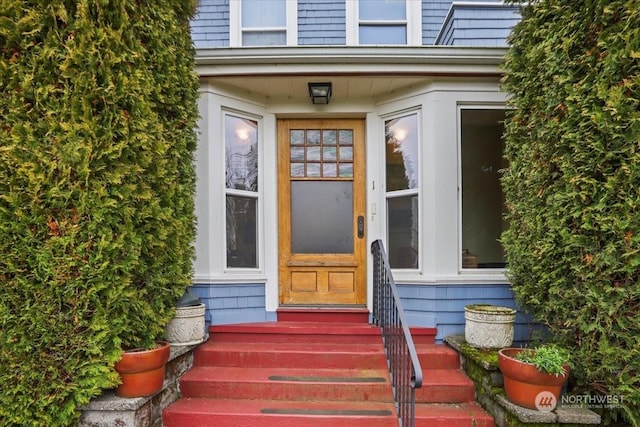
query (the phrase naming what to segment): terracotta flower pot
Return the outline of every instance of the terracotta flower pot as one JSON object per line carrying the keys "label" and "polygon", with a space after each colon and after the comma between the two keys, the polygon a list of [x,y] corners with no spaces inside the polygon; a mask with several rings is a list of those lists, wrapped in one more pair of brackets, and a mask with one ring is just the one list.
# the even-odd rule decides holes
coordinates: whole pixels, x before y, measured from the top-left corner
{"label": "terracotta flower pot", "polygon": [[520,406],[531,409],[539,409],[536,403],[536,397],[542,392],[551,392],[558,401],[564,382],[568,379],[570,367],[565,365],[565,375],[557,375],[540,372],[534,365],[523,362],[513,358],[524,349],[520,348],[505,348],[498,351],[499,361],[499,367],[503,374],[505,391],[510,401]]}
{"label": "terracotta flower pot", "polygon": [[123,397],[140,397],[152,395],[161,390],[163,385],[165,374],[165,367],[170,355],[170,347],[169,343],[162,341],[158,341],[158,347],[150,350],[145,350],[137,349],[125,351],[120,361],[116,363],[115,368],[120,375],[123,382],[116,388],[116,395]]}

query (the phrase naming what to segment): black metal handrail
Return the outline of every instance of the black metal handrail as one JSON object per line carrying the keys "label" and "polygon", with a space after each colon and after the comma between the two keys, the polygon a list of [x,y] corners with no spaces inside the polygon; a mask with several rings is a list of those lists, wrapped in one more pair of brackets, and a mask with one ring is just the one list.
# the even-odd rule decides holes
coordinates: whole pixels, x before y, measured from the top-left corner
{"label": "black metal handrail", "polygon": [[372,243],[371,250],[374,258],[373,279],[373,320],[375,324],[381,327],[384,346],[387,358],[400,425],[404,427],[415,427],[415,389],[422,387],[422,371],[415,346],[403,310],[396,285],[390,269],[388,258],[381,240],[377,240]]}

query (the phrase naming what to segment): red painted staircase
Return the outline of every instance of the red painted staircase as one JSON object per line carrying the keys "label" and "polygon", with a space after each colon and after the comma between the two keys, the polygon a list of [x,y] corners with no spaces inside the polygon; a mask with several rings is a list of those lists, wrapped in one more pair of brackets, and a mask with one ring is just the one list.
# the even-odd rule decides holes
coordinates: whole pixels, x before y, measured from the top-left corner
{"label": "red painted staircase", "polygon": [[[164,427],[214,426],[219,427],[267,426],[292,427],[397,426],[398,422],[379,328],[366,323],[340,322],[281,321],[265,323],[211,326],[209,340],[197,349],[194,356],[194,366],[181,380],[182,398],[167,408],[163,414]],[[493,426],[493,419],[475,403],[473,383],[460,371],[458,354],[447,346],[434,344],[434,331],[429,329],[413,330],[424,374],[424,388],[417,390],[416,426]]]}

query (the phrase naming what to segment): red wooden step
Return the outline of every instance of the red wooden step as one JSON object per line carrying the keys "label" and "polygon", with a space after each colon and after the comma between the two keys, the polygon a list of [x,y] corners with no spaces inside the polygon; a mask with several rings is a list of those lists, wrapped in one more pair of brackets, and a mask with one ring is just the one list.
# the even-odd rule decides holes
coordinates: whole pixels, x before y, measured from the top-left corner
{"label": "red wooden step", "polygon": [[279,322],[324,322],[355,323],[366,324],[369,320],[369,310],[365,308],[337,308],[315,307],[282,307],[277,310],[277,318]]}
{"label": "red wooden step", "polygon": [[[164,426],[168,427],[211,426],[224,427],[265,426],[376,427],[397,426],[398,422],[382,340],[380,328],[365,323],[349,322],[333,322],[283,321],[277,322],[211,326],[209,341],[198,348],[194,355],[194,367],[182,377],[180,386],[183,397],[163,411]],[[443,345],[435,345],[435,328],[411,328],[423,371],[423,388],[416,390],[417,410],[416,426],[468,426],[493,427],[493,420],[475,404],[473,383],[459,368],[458,353]]]}
{"label": "red wooden step", "polygon": [[309,322],[267,322],[263,323],[250,323],[227,325],[213,325],[209,326],[210,339],[217,342],[221,341],[242,342],[285,342],[318,343],[326,342],[355,344],[360,343],[382,343],[380,329],[372,325],[356,323],[331,323]]}
{"label": "red wooden step", "polygon": [[445,345],[433,344],[416,344],[416,348],[420,363],[423,370],[436,369],[454,369],[456,370],[460,368],[460,356],[455,350]]}
{"label": "red wooden step", "polygon": [[330,345],[326,343],[293,343],[289,342],[279,343],[215,342],[209,341],[200,347],[194,356],[194,366],[205,366],[210,365],[232,367],[277,367],[300,368],[313,367],[317,369],[328,368],[363,369],[387,369],[387,364],[384,350],[380,344],[356,344],[334,343]]}
{"label": "red wooden step", "polygon": [[473,401],[459,404],[416,404],[416,427],[494,427],[494,419]]}
{"label": "red wooden step", "polygon": [[416,402],[423,403],[460,403],[473,401],[475,396],[475,391],[473,382],[462,371],[449,369],[433,369],[429,370],[423,370],[423,384],[421,388],[416,390]]}
{"label": "red wooden step", "polygon": [[192,399],[191,399],[182,399],[172,405],[170,410],[163,414],[163,427],[271,427],[299,427],[303,426],[316,427],[397,427],[397,417],[394,403],[364,402],[327,402],[323,401],[303,402],[287,402],[267,400]]}
{"label": "red wooden step", "polygon": [[389,382],[388,372],[381,370],[315,369],[297,369],[215,367],[195,367],[181,378],[181,389],[183,397],[218,397],[223,396],[230,399],[259,399],[267,397],[274,400],[310,400],[373,401],[392,402],[393,398]]}

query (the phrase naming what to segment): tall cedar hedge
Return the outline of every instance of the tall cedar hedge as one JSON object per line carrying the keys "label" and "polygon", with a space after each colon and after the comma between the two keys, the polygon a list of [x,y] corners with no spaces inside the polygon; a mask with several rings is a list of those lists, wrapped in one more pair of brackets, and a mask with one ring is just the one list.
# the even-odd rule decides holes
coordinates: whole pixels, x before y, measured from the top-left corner
{"label": "tall cedar hedge", "polygon": [[623,402],[604,414],[613,418],[620,415],[637,425],[640,419],[640,177],[640,9],[637,0],[548,0],[531,2],[513,33],[505,67],[504,89],[513,95],[506,127],[506,156],[510,165],[503,177],[510,226],[502,237],[507,254],[513,287],[519,302],[549,327],[562,343],[571,349],[574,365],[575,392],[610,396]]}
{"label": "tall cedar hedge", "polygon": [[146,346],[160,335],[173,313],[175,302],[188,286],[191,275],[195,226],[193,205],[194,183],[193,155],[196,143],[197,87],[189,22],[196,9],[194,0],[3,0],[0,4],[0,332],[0,425],[60,426],[77,424],[78,407],[106,388],[114,387],[119,379],[112,369],[124,346]]}

